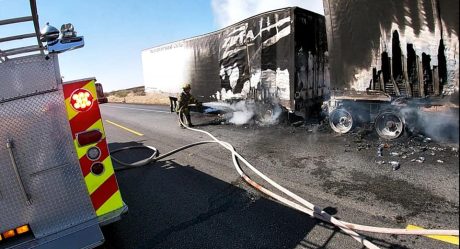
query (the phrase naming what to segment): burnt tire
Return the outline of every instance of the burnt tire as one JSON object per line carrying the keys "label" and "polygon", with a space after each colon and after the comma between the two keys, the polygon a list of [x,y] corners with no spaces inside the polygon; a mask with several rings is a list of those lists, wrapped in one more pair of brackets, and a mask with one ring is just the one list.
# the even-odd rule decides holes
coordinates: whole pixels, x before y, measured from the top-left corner
{"label": "burnt tire", "polygon": [[347,133],[352,130],[355,126],[355,120],[352,115],[349,111],[343,108],[339,108],[334,110],[329,114],[329,124],[330,126],[335,132],[343,134]]}
{"label": "burnt tire", "polygon": [[398,112],[392,111],[383,111],[382,113],[378,114],[375,120],[374,126],[377,133],[381,138],[388,140],[392,140],[400,137],[404,132],[405,127],[405,123],[404,119]]}
{"label": "burnt tire", "polygon": [[284,114],[288,113],[283,109],[281,105],[275,104],[271,104],[269,105],[266,104],[258,106],[258,112],[256,118],[257,122],[258,122],[262,125],[273,125],[278,123],[284,119],[285,118],[283,114]]}

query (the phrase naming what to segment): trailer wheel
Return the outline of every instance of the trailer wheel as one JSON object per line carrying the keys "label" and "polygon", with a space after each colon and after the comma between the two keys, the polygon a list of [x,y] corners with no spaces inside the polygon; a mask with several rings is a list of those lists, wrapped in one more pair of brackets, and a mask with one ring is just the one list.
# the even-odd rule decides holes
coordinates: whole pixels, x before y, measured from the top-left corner
{"label": "trailer wheel", "polygon": [[395,139],[401,136],[404,130],[404,120],[401,116],[396,113],[392,111],[387,111],[380,113],[375,119],[375,128],[377,133],[381,138],[389,140]]}
{"label": "trailer wheel", "polygon": [[262,125],[271,125],[279,123],[281,118],[283,118],[282,114],[286,112],[285,111],[280,105],[274,104],[269,104],[271,105],[263,104],[265,105],[260,105],[257,107],[259,111],[258,115],[256,117],[257,122],[258,122]]}
{"label": "trailer wheel", "polygon": [[354,125],[354,121],[353,117],[350,112],[342,108],[337,109],[333,110],[329,116],[329,123],[331,127],[335,132],[340,133],[342,134],[347,133],[352,129]]}

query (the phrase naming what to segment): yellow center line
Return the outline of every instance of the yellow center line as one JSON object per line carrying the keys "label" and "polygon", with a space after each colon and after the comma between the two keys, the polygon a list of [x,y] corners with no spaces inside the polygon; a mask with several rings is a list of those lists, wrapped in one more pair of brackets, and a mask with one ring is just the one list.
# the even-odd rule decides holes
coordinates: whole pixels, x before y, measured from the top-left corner
{"label": "yellow center line", "polygon": [[[456,245],[459,245],[459,237],[457,236],[439,235],[426,235],[426,237],[438,240]],[[410,230],[425,229],[422,227],[420,227],[412,225],[408,225],[406,228],[406,229]]]}
{"label": "yellow center line", "polygon": [[113,122],[109,120],[105,120],[106,122],[118,127],[134,134],[139,136],[143,136],[144,134],[138,132],[123,126]]}

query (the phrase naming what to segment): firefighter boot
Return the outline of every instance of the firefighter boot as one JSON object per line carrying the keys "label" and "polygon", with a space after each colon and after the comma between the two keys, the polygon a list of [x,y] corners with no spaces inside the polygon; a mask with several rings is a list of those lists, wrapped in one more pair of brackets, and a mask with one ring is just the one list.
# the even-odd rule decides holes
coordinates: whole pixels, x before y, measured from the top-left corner
{"label": "firefighter boot", "polygon": [[191,117],[190,114],[185,114],[185,115],[187,122],[187,126],[189,127],[193,127],[193,125],[191,121]]}

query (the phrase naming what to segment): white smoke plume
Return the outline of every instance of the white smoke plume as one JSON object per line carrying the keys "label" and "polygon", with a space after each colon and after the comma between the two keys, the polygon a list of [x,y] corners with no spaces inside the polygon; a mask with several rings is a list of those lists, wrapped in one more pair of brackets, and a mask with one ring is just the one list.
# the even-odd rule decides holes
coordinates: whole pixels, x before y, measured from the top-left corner
{"label": "white smoke plume", "polygon": [[[224,112],[223,117],[230,123],[237,125],[241,125],[250,123],[254,121],[262,126],[278,124],[279,118],[283,111],[281,107],[277,104],[273,105],[273,108],[269,109],[258,107],[253,103],[242,100],[238,102],[232,104],[224,102],[213,102],[203,103],[203,106],[210,107],[210,108]],[[253,119],[256,118],[257,120]]]}
{"label": "white smoke plume", "polygon": [[255,107],[247,105],[245,101],[241,101],[232,104],[223,102],[215,102],[203,103],[203,106],[209,107],[220,111],[224,112],[224,118],[226,118],[228,122],[238,125],[241,125],[249,123],[255,115]]}
{"label": "white smoke plume", "polygon": [[281,8],[297,6],[320,14],[324,14],[323,5],[322,0],[211,0],[212,7],[215,19],[215,21],[220,28],[230,25],[252,16],[263,12]]}
{"label": "white smoke plume", "polygon": [[438,110],[429,108],[425,109],[425,108],[406,107],[401,110],[401,113],[407,122],[408,128],[410,131],[423,134],[438,142],[452,142],[458,144],[459,142],[459,115],[458,108],[450,109],[451,110],[446,109]]}

